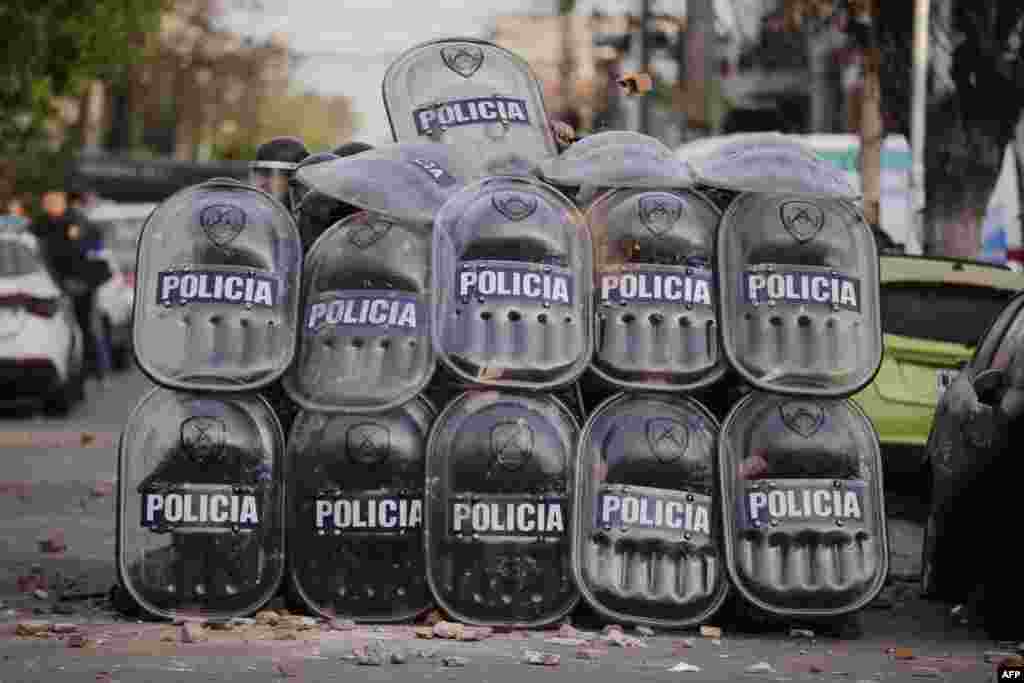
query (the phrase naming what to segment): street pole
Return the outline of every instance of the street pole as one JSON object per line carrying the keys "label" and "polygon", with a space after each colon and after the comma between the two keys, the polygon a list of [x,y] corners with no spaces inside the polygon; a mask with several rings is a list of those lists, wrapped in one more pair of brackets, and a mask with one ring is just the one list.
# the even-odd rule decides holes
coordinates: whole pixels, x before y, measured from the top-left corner
{"label": "street pole", "polygon": [[[641,53],[641,72],[650,74],[650,36],[649,32],[650,10],[650,0],[642,0],[640,23]],[[650,132],[650,92],[640,94],[640,132],[646,134]]]}
{"label": "street pole", "polygon": [[913,224],[919,240],[923,243],[925,253],[930,253],[936,245],[935,236],[930,233],[925,234],[926,226],[924,211],[926,202],[925,181],[925,162],[927,91],[927,80],[929,56],[929,22],[930,0],[915,0],[913,36],[913,84],[911,122],[911,132],[912,172],[911,177]]}

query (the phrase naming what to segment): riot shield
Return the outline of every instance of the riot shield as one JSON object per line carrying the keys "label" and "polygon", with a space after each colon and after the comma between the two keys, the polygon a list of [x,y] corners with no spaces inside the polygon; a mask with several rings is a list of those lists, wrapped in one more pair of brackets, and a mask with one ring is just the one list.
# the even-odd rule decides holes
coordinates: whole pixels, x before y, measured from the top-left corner
{"label": "riot shield", "polygon": [[142,610],[159,618],[185,616],[218,619],[240,616],[256,611],[275,594],[284,573],[284,436],[279,422],[265,400],[255,394],[207,395],[156,388],[142,399],[130,417],[120,439],[116,557],[120,584]]}
{"label": "riot shield", "polygon": [[852,203],[836,199],[813,199],[792,195],[768,195],[746,194],[735,199],[721,221],[717,245],[723,351],[742,379],[759,389],[786,394],[837,397],[853,395],[871,381],[881,364],[882,348],[879,301],[879,263],[874,238],[862,215]]}
{"label": "riot shield", "polygon": [[747,601],[771,614],[794,617],[833,617],[857,611],[873,600],[884,585],[888,570],[888,549],[879,441],[869,419],[855,403],[846,399],[832,400],[796,399],[754,391],[739,401],[724,421],[719,442],[719,466],[727,565],[733,584]]}
{"label": "riot shield", "polygon": [[424,521],[428,582],[438,605],[460,622],[483,625],[514,625],[537,627],[555,622],[568,614],[579,601],[571,570],[572,489],[574,484],[574,450],[578,425],[559,400],[543,395],[482,390],[464,393],[445,408],[434,425],[429,439],[426,465],[428,488]]}
{"label": "riot shield", "polygon": [[504,177],[481,180],[466,188],[443,206],[435,222],[433,237],[434,278],[439,294],[434,300],[433,345],[439,359],[462,381],[480,385],[541,390],[569,384],[586,369],[592,349],[591,327],[592,245],[585,221],[567,198],[533,179]]}
{"label": "riot shield", "polygon": [[715,488],[718,424],[708,410],[692,399],[649,394],[620,394],[605,401],[590,417],[582,432],[578,448],[575,518],[573,537],[573,569],[582,596],[598,613],[613,621],[680,629],[705,622],[722,604],[728,592]]}
{"label": "riot shield", "polygon": [[467,181],[497,175],[525,175],[531,173],[540,161],[557,156],[557,149],[544,103],[541,83],[525,61],[513,53],[488,42],[471,38],[450,38],[427,42],[407,50],[387,69],[383,84],[383,97],[394,138],[398,143],[429,139],[452,146],[470,171]]}
{"label": "riot shield", "polygon": [[637,390],[696,390],[721,378],[726,368],[718,348],[717,302],[713,295],[713,261],[715,234],[720,216],[713,204],[693,191],[622,190],[603,195],[587,212],[587,220],[594,243],[595,304],[593,373],[616,387]]}
{"label": "riot shield", "polygon": [[801,195],[806,198],[832,198],[857,200],[861,193],[851,185],[846,174],[830,163],[818,157],[814,151],[791,136],[770,133],[729,136],[723,141],[713,140],[680,153],[693,173],[696,183],[738,192]]}
{"label": "riot shield", "polygon": [[441,206],[465,185],[465,179],[472,173],[453,147],[437,142],[421,141],[386,145],[347,157],[300,168],[295,175],[302,184],[328,197],[400,220],[420,224],[431,224]]}
{"label": "riot shield", "polygon": [[431,596],[426,582],[422,531],[424,470],[426,440],[435,412],[428,402],[418,396],[399,408],[371,415],[345,415],[304,412],[297,420],[287,445],[291,467],[289,486],[289,579],[297,595],[313,612],[322,616],[381,622],[408,620],[429,607]]}
{"label": "riot shield", "polygon": [[279,378],[294,358],[302,251],[296,224],[281,204],[263,192],[236,182],[212,181],[184,189],[163,202],[146,221],[140,234],[133,318],[134,353],[141,369],[157,384],[186,391],[247,391],[264,387]]}
{"label": "riot shield", "polygon": [[284,378],[285,387],[294,400],[306,410],[325,412],[368,412],[391,409],[412,399],[430,380],[435,364],[430,341],[430,234],[426,229],[391,220],[373,213],[361,212],[343,220],[327,230],[310,249],[304,268],[302,322],[297,360]]}
{"label": "riot shield", "polygon": [[550,182],[565,186],[617,188],[677,189],[692,186],[693,175],[685,163],[676,158],[675,154],[658,139],[637,133],[622,131],[607,131],[586,137],[570,146],[562,155],[541,164],[539,173]]}

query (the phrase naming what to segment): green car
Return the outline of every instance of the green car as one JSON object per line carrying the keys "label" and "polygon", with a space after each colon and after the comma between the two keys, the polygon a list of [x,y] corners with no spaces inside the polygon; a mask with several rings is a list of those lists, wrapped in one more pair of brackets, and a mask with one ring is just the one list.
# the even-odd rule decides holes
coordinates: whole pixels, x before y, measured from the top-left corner
{"label": "green car", "polygon": [[1016,293],[1024,289],[1024,275],[999,265],[943,258],[896,255],[881,255],[880,262],[881,318],[884,335],[883,364],[871,385],[852,397],[874,422],[883,450],[887,488],[919,487],[925,447],[939,397],[963,364],[970,360],[974,348],[991,322]]}

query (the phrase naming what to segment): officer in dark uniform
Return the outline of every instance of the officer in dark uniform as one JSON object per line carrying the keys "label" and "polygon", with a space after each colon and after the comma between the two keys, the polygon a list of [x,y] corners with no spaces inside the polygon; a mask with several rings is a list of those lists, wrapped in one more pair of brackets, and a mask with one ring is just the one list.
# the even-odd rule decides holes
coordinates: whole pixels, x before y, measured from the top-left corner
{"label": "officer in dark uniform", "polygon": [[277,137],[264,143],[258,148],[255,160],[250,163],[249,183],[273,196],[280,201],[291,211],[290,190],[291,181],[297,166],[309,153],[303,142],[296,137]]}

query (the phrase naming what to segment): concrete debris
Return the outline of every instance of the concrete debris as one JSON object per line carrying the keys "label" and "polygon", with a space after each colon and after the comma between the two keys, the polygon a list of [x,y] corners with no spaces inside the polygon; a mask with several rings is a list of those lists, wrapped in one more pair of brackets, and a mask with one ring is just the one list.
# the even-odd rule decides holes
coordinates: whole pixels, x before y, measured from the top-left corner
{"label": "concrete debris", "polygon": [[537,651],[527,650],[523,652],[523,662],[530,665],[551,666],[558,666],[560,662],[560,655],[551,653],[545,653]]}
{"label": "concrete debris", "polygon": [[215,621],[211,622],[207,622],[206,627],[214,631],[232,631],[234,628],[234,624],[229,621]]}
{"label": "concrete debris", "polygon": [[714,639],[713,641],[712,639],[712,644],[716,646],[721,646],[722,644],[722,640],[718,639]]}
{"label": "concrete debris", "polygon": [[182,643],[195,643],[204,642],[207,638],[203,626],[195,622],[187,622],[181,626],[180,637]]}
{"label": "concrete debris", "polygon": [[433,626],[437,624],[446,620],[444,614],[440,611],[436,609],[430,611],[426,617],[424,623],[429,626]]}
{"label": "concrete debris", "polygon": [[44,539],[38,541],[39,551],[44,554],[59,554],[64,552],[68,549],[63,530],[52,530]]}
{"label": "concrete debris", "polygon": [[1017,653],[1008,651],[986,651],[984,654],[984,661],[987,663],[998,663],[1008,658],[1012,658],[1016,659],[1018,657]]}
{"label": "concrete debris", "polygon": [[646,626],[638,626],[635,630],[640,636],[647,637],[652,637],[655,635],[655,631],[651,628]]}
{"label": "concrete debris", "polygon": [[596,660],[605,655],[606,651],[595,648],[582,647],[577,650],[576,655],[577,659],[586,660]]}
{"label": "concrete debris", "polygon": [[417,638],[428,639],[434,639],[434,632],[433,627],[429,626],[419,626],[415,628],[414,633]]}
{"label": "concrete debris", "polygon": [[694,666],[689,664],[685,662],[680,662],[667,671],[674,672],[699,672],[701,671],[700,667]]}
{"label": "concrete debris", "polygon": [[34,597],[40,600],[46,600],[50,597],[48,591],[41,589],[37,589],[32,592]]}
{"label": "concrete debris", "polygon": [[88,642],[88,640],[84,634],[78,632],[74,632],[69,635],[66,642],[69,648],[83,648]]}
{"label": "concrete debris", "polygon": [[624,648],[630,648],[647,647],[647,644],[639,638],[625,635],[620,631],[611,631],[604,639],[605,641]]}
{"label": "concrete debris", "polygon": [[280,621],[280,616],[275,612],[269,610],[258,612],[255,616],[255,620],[257,624],[261,624],[273,626],[277,625]]}
{"label": "concrete debris", "polygon": [[340,620],[336,619],[332,619],[327,623],[328,629],[335,631],[350,631],[356,629],[357,625],[355,621],[350,619],[344,619]]}
{"label": "concrete debris", "polygon": [[897,659],[906,660],[913,659],[914,657],[913,651],[909,648],[905,647],[897,647],[893,649],[892,655]]}
{"label": "concrete debris", "polygon": [[407,654],[402,650],[396,650],[391,652],[390,656],[390,660],[392,664],[402,664],[406,663],[407,659]]}
{"label": "concrete debris", "polygon": [[761,662],[750,666],[745,669],[745,672],[750,673],[776,673],[775,669],[769,663],[765,662]]}
{"label": "concrete debris", "polygon": [[298,635],[292,630],[279,630],[274,632],[274,640],[299,640]]}
{"label": "concrete debris", "polygon": [[625,633],[623,627],[617,624],[610,624],[605,626],[602,632],[605,635],[611,635],[612,631],[613,632]]}
{"label": "concrete debris", "polygon": [[230,620],[230,623],[235,626],[251,626],[256,624],[256,620],[251,618],[236,617]]}
{"label": "concrete debris", "polygon": [[44,622],[30,621],[19,622],[16,627],[16,635],[21,636],[36,636],[48,632],[50,627],[48,623]]}
{"label": "concrete debris", "polygon": [[423,659],[431,659],[437,656],[437,650],[417,650],[417,657]]}
{"label": "concrete debris", "polygon": [[464,625],[452,622],[443,621],[434,625],[433,629],[433,633],[435,637],[446,639],[461,639],[465,629]]}
{"label": "concrete debris", "polygon": [[816,637],[814,631],[805,629],[791,629],[790,633],[790,637],[795,638],[805,638],[812,639]]}
{"label": "concrete debris", "polygon": [[580,638],[568,638],[557,637],[553,638],[549,638],[544,640],[545,643],[554,645],[576,647],[585,645],[588,641]]}
{"label": "concrete debris", "polygon": [[50,626],[50,630],[54,633],[61,634],[66,634],[75,632],[79,629],[77,625],[68,623],[55,623]]}
{"label": "concrete debris", "polygon": [[558,638],[579,638],[579,633],[575,627],[568,623],[563,623],[558,630]]}
{"label": "concrete debris", "polygon": [[356,663],[361,666],[381,666],[385,663],[385,659],[383,653],[375,650],[372,650],[356,656]]}
{"label": "concrete debris", "polygon": [[942,676],[941,672],[937,669],[924,667],[915,667],[912,672],[912,676],[915,678],[941,678]]}
{"label": "concrete debris", "polygon": [[458,640],[469,642],[475,642],[484,640],[490,637],[493,633],[493,629],[486,627],[472,627],[466,628],[464,627],[458,637]]}
{"label": "concrete debris", "polygon": [[721,639],[722,635],[722,631],[721,628],[712,626],[701,626],[700,633],[701,637],[716,639]]}
{"label": "concrete debris", "polygon": [[442,664],[446,667],[465,667],[468,663],[468,659],[463,657],[455,656],[442,657]]}
{"label": "concrete debris", "polygon": [[674,647],[680,649],[691,649],[694,645],[694,641],[691,639],[684,639],[675,643],[674,642]]}

